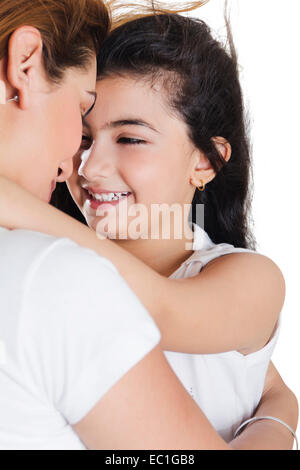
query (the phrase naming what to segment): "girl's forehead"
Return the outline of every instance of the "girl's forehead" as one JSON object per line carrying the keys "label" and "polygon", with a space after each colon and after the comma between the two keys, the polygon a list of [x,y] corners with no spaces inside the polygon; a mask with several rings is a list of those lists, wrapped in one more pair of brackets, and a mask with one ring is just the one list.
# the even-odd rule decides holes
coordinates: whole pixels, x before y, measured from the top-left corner
{"label": "girl's forehead", "polygon": [[[165,136],[176,133],[178,137],[187,138],[188,134],[187,126],[184,120],[169,103],[167,93],[162,80],[153,80],[148,76],[121,75],[111,75],[98,79],[96,89],[98,98],[94,109],[88,117],[87,122],[89,126],[98,131],[101,129],[112,129],[116,127],[108,125],[106,123],[132,121],[143,121],[160,133]],[[147,126],[143,128],[145,130]]]}
{"label": "girl's forehead", "polygon": [[178,119],[179,117],[170,105],[171,100],[165,88],[162,83],[158,81],[154,82],[146,79],[145,77],[125,76],[109,76],[97,81],[97,87],[98,100],[97,98],[98,109],[102,109],[102,112],[116,113],[116,111],[124,109],[133,113],[137,112],[143,115],[154,115],[158,119],[167,118]]}
{"label": "girl's forehead", "polygon": [[141,92],[143,91],[147,92],[151,91],[158,94],[166,92],[166,88],[164,85],[165,82],[162,77],[153,76],[149,74],[141,75],[134,75],[129,73],[127,74],[117,74],[106,76],[98,78],[97,83],[98,88],[114,87],[120,90],[131,89]]}

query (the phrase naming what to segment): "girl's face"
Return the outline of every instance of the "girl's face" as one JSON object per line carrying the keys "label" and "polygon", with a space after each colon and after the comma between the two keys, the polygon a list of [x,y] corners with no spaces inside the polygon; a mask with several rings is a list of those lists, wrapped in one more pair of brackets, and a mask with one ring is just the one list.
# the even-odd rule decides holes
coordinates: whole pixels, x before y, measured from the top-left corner
{"label": "girl's face", "polygon": [[[190,204],[193,198],[195,189],[190,180],[192,169],[198,152],[189,138],[187,127],[183,121],[168,107],[162,87],[158,85],[152,86],[144,81],[131,78],[114,76],[103,79],[97,83],[97,104],[85,121],[81,149],[75,157],[73,175],[68,181],[69,189],[76,203],[83,213],[90,227],[99,230],[99,223],[105,219],[108,223],[104,232],[111,238],[117,238],[121,233],[124,238],[131,238],[128,228],[133,219],[140,222],[139,233],[150,237],[151,204]],[[109,193],[128,193],[128,195],[111,202],[103,202],[98,198]],[[147,211],[132,213],[136,204],[142,204]],[[112,227],[116,228],[117,237],[113,233]],[[103,210],[103,214],[99,216],[99,208]],[[114,218],[116,226],[111,223]]]}

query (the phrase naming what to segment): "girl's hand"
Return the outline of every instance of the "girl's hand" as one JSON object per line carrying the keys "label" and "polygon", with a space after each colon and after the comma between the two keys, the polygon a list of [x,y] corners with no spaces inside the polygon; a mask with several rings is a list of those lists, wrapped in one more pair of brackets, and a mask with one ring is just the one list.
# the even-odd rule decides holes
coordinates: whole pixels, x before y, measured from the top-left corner
{"label": "girl's hand", "polygon": [[[269,416],[276,417],[282,420],[286,423],[296,432],[298,420],[298,403],[296,397],[283,381],[277,370],[271,361],[267,374],[263,394],[259,405],[254,416]],[[294,440],[293,436],[287,428],[278,422],[267,420],[261,420],[249,424],[240,435],[230,442],[230,446],[237,450],[290,450],[293,448]]]}

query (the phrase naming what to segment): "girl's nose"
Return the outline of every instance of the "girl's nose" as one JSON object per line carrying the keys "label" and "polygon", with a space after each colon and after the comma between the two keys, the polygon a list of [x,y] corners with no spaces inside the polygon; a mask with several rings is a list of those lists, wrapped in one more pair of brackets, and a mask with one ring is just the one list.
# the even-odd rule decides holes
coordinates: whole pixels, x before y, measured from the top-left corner
{"label": "girl's nose", "polygon": [[97,180],[95,179],[99,178],[107,178],[113,175],[116,170],[114,162],[114,158],[112,157],[110,152],[106,149],[97,147],[94,144],[90,149],[84,152],[81,157],[82,161],[81,165],[78,172],[80,176],[82,176],[89,181]]}

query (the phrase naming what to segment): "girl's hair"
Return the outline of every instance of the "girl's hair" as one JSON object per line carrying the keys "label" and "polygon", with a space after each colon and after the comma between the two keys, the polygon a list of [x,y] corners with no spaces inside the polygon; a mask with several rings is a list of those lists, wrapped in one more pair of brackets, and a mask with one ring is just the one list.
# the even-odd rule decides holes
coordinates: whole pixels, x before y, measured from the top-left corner
{"label": "girl's hair", "polygon": [[[163,84],[169,104],[188,126],[190,138],[194,145],[204,153],[217,174],[213,181],[208,184],[204,193],[196,190],[192,204],[195,210],[196,204],[204,204],[205,230],[215,243],[230,243],[237,247],[255,249],[256,242],[249,228],[249,218],[251,201],[250,186],[250,178],[252,171],[249,143],[247,136],[242,95],[238,74],[237,60],[228,20],[226,22],[231,54],[228,53],[223,45],[212,37],[209,27],[201,20],[188,18],[175,14],[151,15],[150,16],[127,23],[114,30],[104,42],[98,56],[98,79],[114,75],[127,76],[148,81],[152,84],[158,80]],[[227,164],[218,151],[212,139],[218,136],[224,137],[232,146],[232,155]],[[196,223],[194,209],[192,219]]]}
{"label": "girl's hair", "polygon": [[107,8],[101,0],[36,0],[32,1],[24,0],[0,0],[0,60],[7,55],[8,42],[11,35],[16,29],[24,25],[33,26],[40,31],[43,42],[43,55],[45,69],[49,80],[58,83],[63,77],[65,70],[70,67],[85,68],[93,54],[97,54],[100,46],[111,28],[111,20]]}

